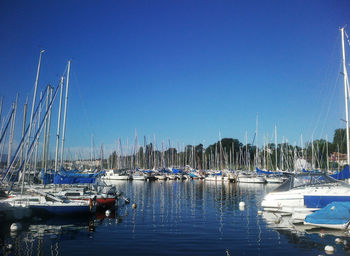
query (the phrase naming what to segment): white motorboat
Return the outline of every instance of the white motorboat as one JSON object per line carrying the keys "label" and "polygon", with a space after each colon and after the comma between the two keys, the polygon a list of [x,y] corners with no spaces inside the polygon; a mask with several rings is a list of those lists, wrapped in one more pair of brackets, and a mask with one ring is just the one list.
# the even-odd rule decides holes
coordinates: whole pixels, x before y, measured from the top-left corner
{"label": "white motorboat", "polygon": [[214,174],[209,174],[206,178],[205,176],[205,180],[208,181],[221,181],[223,180],[223,176],[222,175]]}
{"label": "white motorboat", "polygon": [[269,183],[282,183],[286,180],[285,178],[281,176],[271,175],[267,175],[265,178],[268,184]]}
{"label": "white motorboat", "polygon": [[161,180],[166,180],[167,178],[168,177],[164,174],[156,174],[155,177],[156,179]]}
{"label": "white motorboat", "polygon": [[237,178],[238,182],[243,183],[266,183],[266,180],[264,176],[254,175],[256,174],[239,173]]}
{"label": "white motorboat", "polygon": [[291,176],[288,180],[273,191],[266,195],[261,204],[265,211],[284,212],[291,213],[296,210],[300,211],[300,209],[307,208],[311,211],[313,211],[324,207],[330,203],[336,201],[346,202],[350,201],[350,186],[340,181],[334,179],[324,174],[318,173],[304,173]]}
{"label": "white motorboat", "polygon": [[132,180],[137,181],[142,181],[146,180],[146,176],[141,172],[136,172],[132,174]]}
{"label": "white motorboat", "polygon": [[129,174],[125,172],[121,172],[116,170],[107,170],[105,176],[100,177],[105,180],[128,180],[132,178],[133,177]]}

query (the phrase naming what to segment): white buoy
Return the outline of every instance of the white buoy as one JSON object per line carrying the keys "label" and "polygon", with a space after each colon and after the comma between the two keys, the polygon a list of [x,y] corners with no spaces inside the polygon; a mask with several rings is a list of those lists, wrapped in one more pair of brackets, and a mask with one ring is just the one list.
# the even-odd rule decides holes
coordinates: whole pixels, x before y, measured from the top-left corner
{"label": "white buoy", "polygon": [[323,230],[321,230],[321,233],[320,231],[319,235],[322,239],[325,235]]}
{"label": "white buoy", "polygon": [[12,250],[13,246],[12,244],[7,244],[6,247],[7,250]]}
{"label": "white buoy", "polygon": [[134,202],[134,204],[132,204],[132,208],[135,209],[137,208],[137,206]]}
{"label": "white buoy", "polygon": [[239,207],[245,207],[245,202],[241,201],[239,204]]}
{"label": "white buoy", "polygon": [[338,238],[336,238],[335,241],[338,245],[339,244],[343,242],[342,239]]}
{"label": "white buoy", "polygon": [[105,212],[105,216],[108,217],[110,216],[111,212],[111,210],[106,210]]}
{"label": "white buoy", "polygon": [[20,223],[13,223],[12,225],[11,223],[10,230],[10,231],[14,232],[15,231],[21,230],[22,227]]}
{"label": "white buoy", "polygon": [[260,210],[256,213],[258,213],[258,215],[262,215],[263,212]]}
{"label": "white buoy", "polygon": [[324,249],[326,252],[327,253],[333,253],[334,251],[334,247],[330,245],[326,245]]}

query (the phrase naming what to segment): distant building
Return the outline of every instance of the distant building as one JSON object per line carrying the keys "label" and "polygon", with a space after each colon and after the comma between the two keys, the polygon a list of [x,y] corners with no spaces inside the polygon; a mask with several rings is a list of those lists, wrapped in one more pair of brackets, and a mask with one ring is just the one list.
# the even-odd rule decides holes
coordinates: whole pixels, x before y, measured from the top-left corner
{"label": "distant building", "polygon": [[339,164],[341,166],[343,166],[347,164],[347,154],[345,154],[337,152],[333,152],[329,160],[331,162],[335,162]]}

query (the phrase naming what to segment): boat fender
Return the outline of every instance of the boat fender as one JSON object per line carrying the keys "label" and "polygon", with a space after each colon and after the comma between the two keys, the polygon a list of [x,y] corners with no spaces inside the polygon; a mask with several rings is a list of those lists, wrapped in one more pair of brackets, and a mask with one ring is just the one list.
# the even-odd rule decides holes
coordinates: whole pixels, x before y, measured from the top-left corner
{"label": "boat fender", "polygon": [[338,244],[343,243],[342,239],[338,238],[336,238],[335,240],[336,241],[334,242]]}
{"label": "boat fender", "polygon": [[334,251],[334,247],[330,245],[326,245],[324,249],[326,252],[327,253],[333,253]]}
{"label": "boat fender", "polygon": [[110,216],[111,212],[110,210],[106,210],[105,212],[105,216],[108,217]]}
{"label": "boat fender", "polygon": [[239,204],[239,207],[245,207],[245,202],[241,201]]}
{"label": "boat fender", "polygon": [[15,231],[21,230],[22,227],[20,223],[13,223],[12,225],[11,223],[10,230],[10,231],[14,232]]}
{"label": "boat fender", "polygon": [[132,204],[132,208],[135,209],[137,208],[137,206],[134,202],[134,204]]}

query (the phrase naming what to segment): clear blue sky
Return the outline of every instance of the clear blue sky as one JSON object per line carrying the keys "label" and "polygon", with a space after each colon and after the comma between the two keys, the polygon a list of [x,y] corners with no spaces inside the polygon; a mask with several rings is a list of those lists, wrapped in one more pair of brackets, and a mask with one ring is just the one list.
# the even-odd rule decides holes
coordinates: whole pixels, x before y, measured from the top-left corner
{"label": "clear blue sky", "polygon": [[[332,138],[334,129],[345,126],[339,118],[344,118],[344,97],[342,78],[339,74],[341,61],[341,51],[339,27],[350,22],[350,2],[346,0],[312,1],[214,1],[208,0],[192,1],[188,0],[166,1],[21,1],[5,0],[0,2],[0,95],[4,96],[6,112],[18,91],[20,95],[19,118],[20,120],[25,96],[32,97],[37,63],[40,49],[46,49],[43,59],[39,85],[42,90],[47,83],[57,85],[59,76],[64,70],[68,59],[72,59],[67,124],[67,148],[90,147],[90,134],[94,134],[96,146],[104,143],[107,147],[115,147],[117,138],[133,140],[136,128],[141,142],[144,135],[150,140],[155,133],[159,142],[170,139],[173,144],[195,144],[202,143],[206,146],[218,140],[220,131],[222,137],[234,137],[244,142],[246,130],[249,142],[253,139],[257,112],[259,116],[259,144],[267,134],[271,140],[274,124],[278,125],[279,142],[284,135],[291,143],[298,142],[302,133],[304,141],[310,140],[312,132],[316,139],[327,135]],[[55,133],[57,120],[54,116],[51,132]]]}

